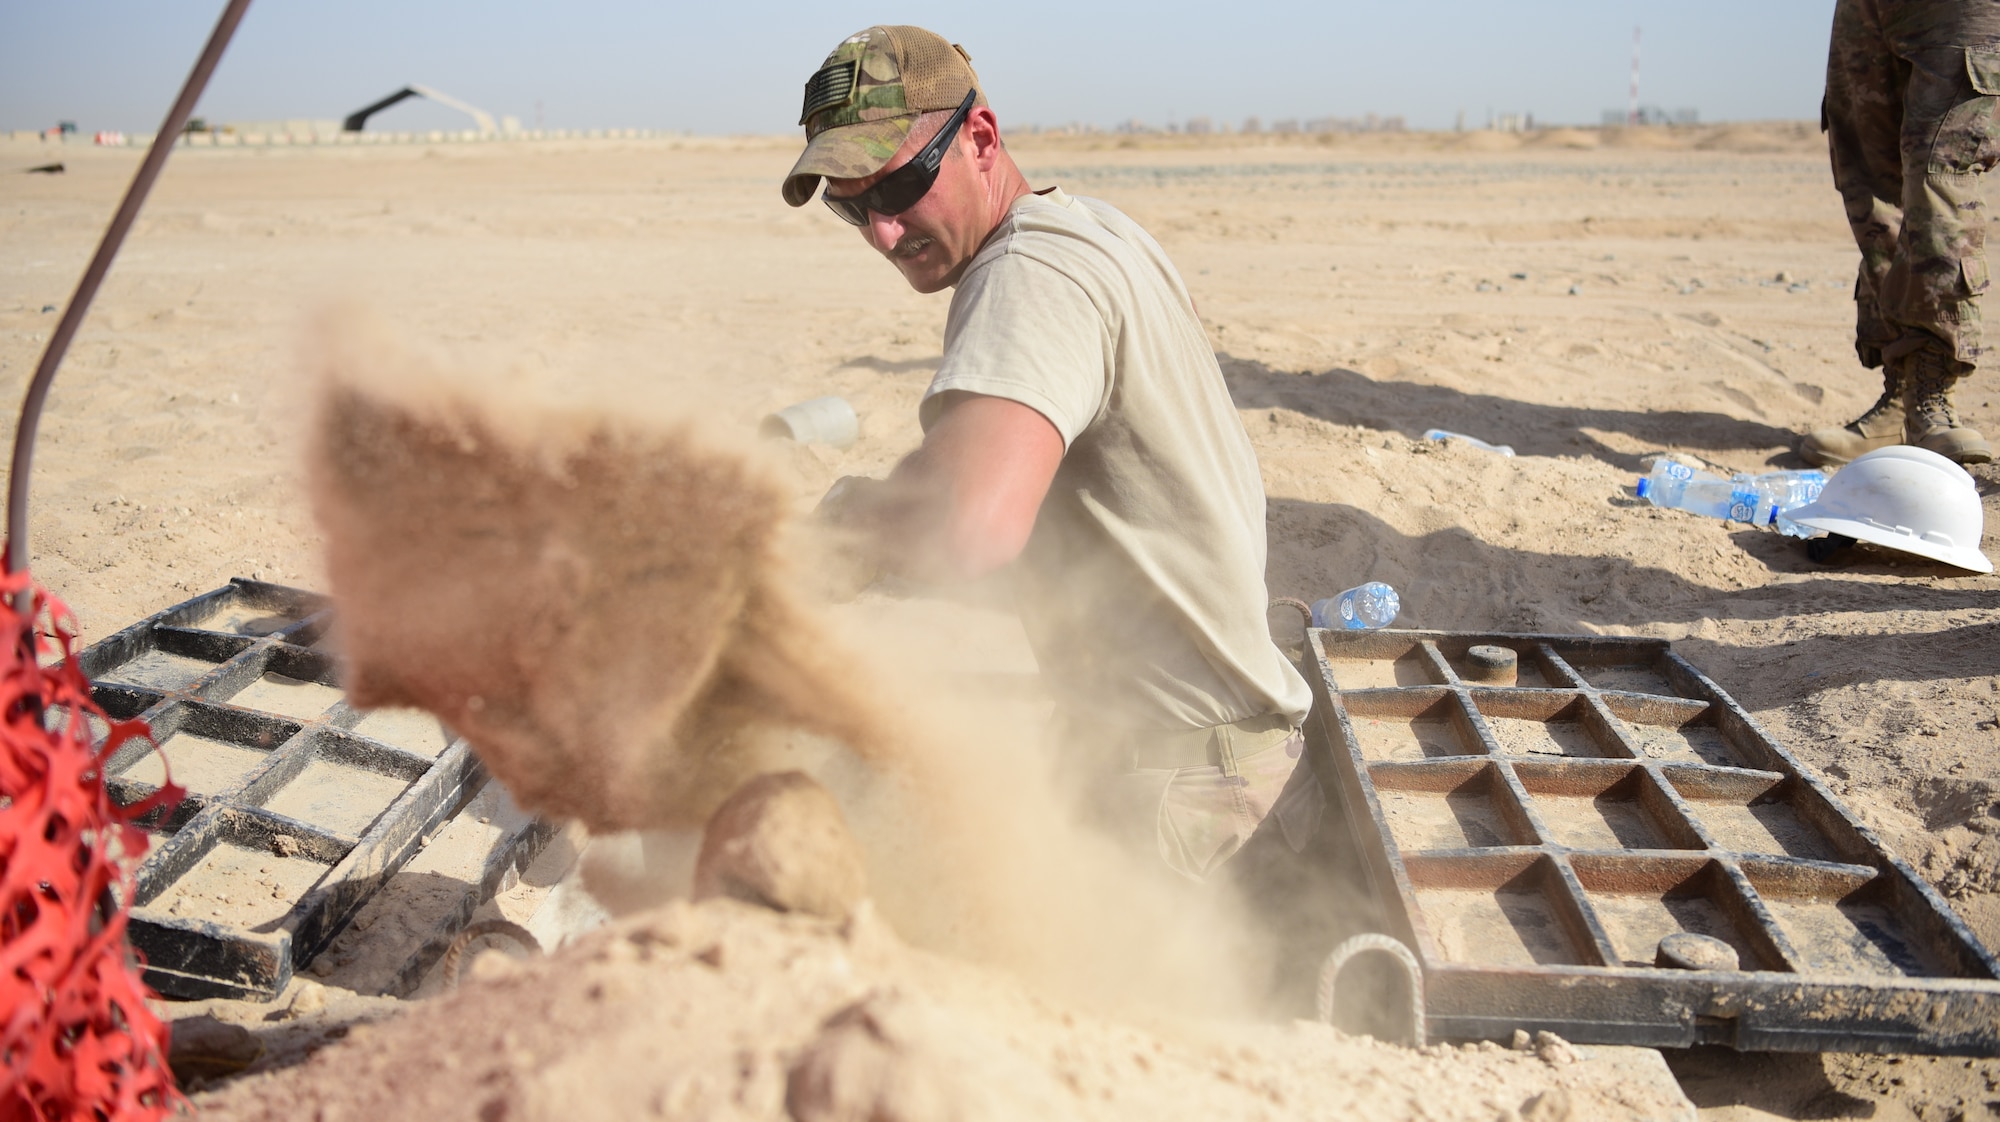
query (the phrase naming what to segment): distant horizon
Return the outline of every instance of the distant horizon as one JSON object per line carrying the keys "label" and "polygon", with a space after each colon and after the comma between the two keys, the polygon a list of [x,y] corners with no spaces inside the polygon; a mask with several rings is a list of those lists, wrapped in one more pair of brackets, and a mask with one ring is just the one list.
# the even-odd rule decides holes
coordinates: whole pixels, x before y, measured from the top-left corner
{"label": "distant horizon", "polygon": [[[1077,122],[1108,131],[1133,117],[1160,126],[1205,116],[1216,123],[1401,115],[1413,131],[1448,131],[1461,116],[1470,131],[1503,114],[1532,114],[1538,123],[1587,127],[1628,108],[1633,30],[1642,27],[1640,104],[1672,111],[1690,108],[1705,121],[1814,119],[1823,83],[1831,0],[1764,0],[1754,5],[1708,0],[1534,0],[1503,9],[1469,0],[1409,0],[1393,9],[1342,1],[1244,0],[1219,21],[1210,6],[1163,0],[1139,20],[1117,10],[1031,0],[1003,9],[965,4],[802,5],[789,0],[750,0],[734,8],[669,11],[633,0],[417,0],[353,0],[336,13],[296,0],[257,0],[196,113],[213,122],[338,118],[410,83],[425,83],[528,128],[645,128],[703,135],[776,135],[794,130],[803,80],[838,40],[870,22],[919,21],[966,45],[1002,119],[1053,129]],[[155,130],[222,4],[150,4],[135,0],[75,0],[0,8],[0,115],[9,129],[42,129],[72,119],[82,132]],[[381,127],[409,131],[457,128],[464,117],[435,104],[407,103],[383,112]]]}
{"label": "distant horizon", "polygon": [[[1250,133],[1238,127],[1216,128],[1205,134],[1156,125],[1135,131],[1118,126],[1104,127],[1075,123],[1054,126],[1035,124],[1001,126],[1009,135],[1071,136],[1232,137],[1297,137],[1318,143],[1320,137],[1383,135],[1395,133],[1457,135],[1479,132],[1509,132],[1522,135],[1545,131],[1602,131],[1629,127],[1623,123],[1542,121],[1538,117],[1532,125],[1514,130],[1467,124],[1462,130],[1454,127],[1359,130],[1277,130],[1268,126]],[[573,140],[586,133],[639,132],[651,137],[726,140],[800,140],[797,131],[717,133],[627,125],[586,125],[536,130],[523,125],[519,138],[560,133]],[[1643,124],[1635,127],[1700,129],[1760,126],[1803,126],[1818,131],[1817,118],[1765,118]],[[250,121],[207,121],[213,134],[235,129],[240,134],[260,131],[249,127],[296,123],[337,122],[338,118],[291,117]],[[474,131],[463,116],[455,123],[422,127],[368,127],[365,132],[372,135],[445,133],[450,136]],[[115,132],[130,137],[151,137],[151,130],[84,130],[80,125],[68,143],[90,145],[96,132]],[[55,131],[51,129],[10,127],[0,123],[0,138]],[[499,141],[514,138],[499,133]]]}
{"label": "distant horizon", "polygon": [[[1264,136],[1364,135],[1377,132],[1440,133],[1625,128],[1624,122],[1546,120],[1536,114],[1519,128],[1502,128],[1485,120],[1428,127],[1410,124],[1397,113],[1376,115],[1407,122],[1399,128],[1307,128],[1308,119],[1289,118],[1273,119],[1252,115],[1262,127],[1254,131],[1245,130],[1246,121],[1211,121],[1207,135]],[[1185,126],[1198,117],[1177,121],[1141,118],[1108,124],[1074,121],[1057,124],[1000,122],[1004,133],[1204,135]],[[362,130],[369,133],[458,132],[471,128],[471,118],[437,104],[411,104],[408,109],[420,112],[423,123],[404,123],[385,113]],[[718,132],[617,123],[534,126],[523,121],[519,131],[568,132],[638,129],[653,133],[698,137],[799,137],[799,130]],[[1691,122],[1655,121],[1641,123],[1640,127],[1700,127],[1763,124],[1809,124],[1818,128],[1817,116],[1712,119],[1702,116]],[[213,130],[296,122],[340,122],[342,116],[286,116],[218,120],[197,112],[196,117]],[[150,135],[160,122],[144,129],[113,127],[88,128],[79,120],[75,135],[85,140],[101,130]],[[53,131],[65,118],[45,124],[0,124],[0,134]],[[400,112],[396,115],[416,117],[418,113]],[[1289,121],[1297,127],[1280,128]]]}

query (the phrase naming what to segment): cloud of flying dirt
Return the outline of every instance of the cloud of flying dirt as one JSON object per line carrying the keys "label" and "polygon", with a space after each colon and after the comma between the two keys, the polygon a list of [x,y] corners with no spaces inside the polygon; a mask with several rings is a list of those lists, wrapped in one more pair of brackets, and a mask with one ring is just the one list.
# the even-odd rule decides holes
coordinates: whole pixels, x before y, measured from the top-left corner
{"label": "cloud of flying dirt", "polygon": [[772,476],[740,453],[723,450],[689,419],[655,430],[477,391],[379,339],[364,325],[346,321],[324,327],[310,351],[322,388],[308,466],[316,512],[328,537],[328,573],[340,605],[349,694],[361,706],[418,705],[465,734],[525,807],[606,829],[697,824],[741,782],[766,769],[759,729],[796,728],[832,736],[862,753],[884,752],[888,732],[855,675],[802,611],[782,557],[788,495]]}

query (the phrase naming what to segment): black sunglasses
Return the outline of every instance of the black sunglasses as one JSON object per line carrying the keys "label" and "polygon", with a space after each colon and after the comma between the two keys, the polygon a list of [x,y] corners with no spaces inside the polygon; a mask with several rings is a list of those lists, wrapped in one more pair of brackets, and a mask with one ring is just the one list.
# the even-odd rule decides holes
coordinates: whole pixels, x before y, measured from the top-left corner
{"label": "black sunglasses", "polygon": [[944,157],[975,102],[978,90],[969,90],[965,98],[941,131],[910,161],[857,195],[839,198],[823,191],[822,199],[833,212],[850,225],[864,226],[870,211],[884,215],[900,214],[920,201],[935,183]]}

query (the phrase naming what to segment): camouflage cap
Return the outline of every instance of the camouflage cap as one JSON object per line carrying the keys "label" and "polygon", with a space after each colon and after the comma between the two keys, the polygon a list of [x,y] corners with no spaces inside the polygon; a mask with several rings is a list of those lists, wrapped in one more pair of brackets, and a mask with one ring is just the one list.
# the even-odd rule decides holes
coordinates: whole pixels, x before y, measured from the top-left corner
{"label": "camouflage cap", "polygon": [[[914,26],[875,26],[855,34],[839,44],[807,82],[800,123],[805,126],[808,144],[782,185],[786,201],[795,208],[812,199],[822,177],[863,178],[881,169],[901,147],[922,112],[957,109],[968,91],[979,88],[967,51],[930,31]],[[982,91],[974,104],[986,105]]]}

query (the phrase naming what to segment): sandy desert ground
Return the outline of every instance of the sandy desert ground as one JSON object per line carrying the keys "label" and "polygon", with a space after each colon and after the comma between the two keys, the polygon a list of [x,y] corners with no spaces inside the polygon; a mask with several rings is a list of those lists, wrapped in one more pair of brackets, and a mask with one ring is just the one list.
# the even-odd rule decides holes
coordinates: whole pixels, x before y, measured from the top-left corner
{"label": "sandy desert ground", "polygon": [[[1370,578],[1402,590],[1406,626],[1662,636],[1741,701],[1934,883],[1989,946],[2000,943],[2000,579],[1867,550],[1830,569],[1780,535],[1646,507],[1630,489],[1647,456],[1669,451],[1736,471],[1795,465],[1794,433],[1856,415],[1877,393],[1848,341],[1854,257],[1817,132],[1782,124],[1664,131],[1263,138],[1018,137],[1013,148],[1032,180],[1111,200],[1151,229],[1186,275],[1262,463],[1270,507],[1270,592],[1312,599]],[[236,575],[321,587],[317,539],[300,481],[299,325],[332,298],[362,303],[407,337],[575,399],[642,413],[698,407],[713,425],[747,428],[772,408],[827,392],[848,396],[864,418],[859,444],[796,454],[802,504],[839,474],[880,473],[919,439],[914,407],[937,361],[945,298],[917,296],[823,208],[786,209],[775,188],[795,149],[790,140],[649,140],[392,147],[187,150],[177,154],[84,327],[53,393],[37,455],[32,529],[35,573],[73,606],[88,640]],[[0,142],[0,400],[17,396],[138,158],[137,152]],[[2000,1111],[2000,1062],[1697,1052],[1669,1060],[1705,1118],[1953,1118]],[[2000,435],[2000,393],[1984,371],[1960,395],[1971,425]],[[1514,460],[1417,439],[1434,426],[1513,445]],[[1973,468],[1991,520],[2000,467]],[[21,171],[51,158],[67,164],[60,177]]]}

